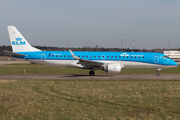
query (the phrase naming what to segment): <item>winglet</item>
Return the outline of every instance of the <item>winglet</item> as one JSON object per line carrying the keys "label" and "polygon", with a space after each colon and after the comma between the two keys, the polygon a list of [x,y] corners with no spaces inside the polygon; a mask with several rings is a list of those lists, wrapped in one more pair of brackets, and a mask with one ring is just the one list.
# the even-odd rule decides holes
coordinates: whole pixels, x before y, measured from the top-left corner
{"label": "winglet", "polygon": [[69,50],[74,59],[79,60],[81,59],[75,55],[71,50]]}

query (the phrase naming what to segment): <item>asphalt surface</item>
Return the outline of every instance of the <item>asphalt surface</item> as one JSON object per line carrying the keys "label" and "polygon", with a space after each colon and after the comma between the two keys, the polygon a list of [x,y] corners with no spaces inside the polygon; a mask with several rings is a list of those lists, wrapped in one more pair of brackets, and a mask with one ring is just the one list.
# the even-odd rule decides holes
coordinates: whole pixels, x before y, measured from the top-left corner
{"label": "asphalt surface", "polygon": [[0,65],[11,64],[30,64],[30,62],[28,61],[0,61]]}
{"label": "asphalt surface", "polygon": [[117,75],[113,74],[105,75],[100,75],[92,76],[86,75],[68,74],[0,74],[0,80],[34,80],[32,79],[37,80],[37,79],[40,80],[180,80],[180,74],[178,75],[163,74],[159,76],[157,76],[154,74],[143,74],[139,75],[127,74],[128,75],[123,74]]}
{"label": "asphalt surface", "polygon": [[[35,80],[39,79],[44,80],[64,80],[180,80],[180,74],[174,75],[176,74],[170,75],[172,74],[163,74],[159,76],[157,76],[154,74],[137,74],[139,75],[131,74],[113,74],[99,75],[91,76],[87,75],[69,74],[0,74],[0,80],[6,80],[10,79],[10,80],[14,79],[18,80]],[[0,61],[0,65],[9,64],[19,63],[19,64],[23,63],[27,64],[31,62],[28,61]],[[179,62],[178,64],[180,64]]]}

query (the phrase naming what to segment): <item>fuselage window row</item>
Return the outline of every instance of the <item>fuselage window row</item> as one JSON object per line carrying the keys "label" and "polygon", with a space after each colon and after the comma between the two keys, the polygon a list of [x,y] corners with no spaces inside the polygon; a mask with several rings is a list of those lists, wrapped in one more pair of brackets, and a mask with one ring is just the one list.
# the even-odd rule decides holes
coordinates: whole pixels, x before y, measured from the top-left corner
{"label": "fuselage window row", "polygon": [[[144,56],[140,57],[142,56],[136,56],[138,57],[134,56],[135,57],[131,56],[132,57],[126,56],[122,56],[122,58],[144,58]],[[87,56],[82,55],[82,59],[83,58],[85,57],[87,58],[89,57]],[[53,55],[49,54],[49,57],[52,57],[50,56],[55,57],[55,55]],[[60,56],[56,55],[56,57],[63,57],[62,55],[58,55]],[[115,57],[113,58],[119,58],[116,56],[111,56],[111,58]],[[68,55],[68,57],[74,57],[69,55]],[[105,56],[102,56],[102,58],[105,58]],[[92,57],[93,56],[89,56],[91,59]],[[81,56],[79,55],[78,57],[80,58]],[[65,55],[64,55],[65,58],[67,56]],[[95,59],[97,56],[94,56]],[[107,58],[110,58],[108,55]],[[100,56],[97,57],[100,58]],[[121,56],[118,57],[121,58]]]}

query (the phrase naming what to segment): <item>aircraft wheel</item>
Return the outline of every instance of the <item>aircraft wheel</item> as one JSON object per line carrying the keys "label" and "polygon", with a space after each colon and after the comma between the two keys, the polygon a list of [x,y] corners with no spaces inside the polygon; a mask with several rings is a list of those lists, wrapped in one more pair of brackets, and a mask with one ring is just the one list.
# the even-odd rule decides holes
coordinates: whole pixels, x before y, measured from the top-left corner
{"label": "aircraft wheel", "polygon": [[95,74],[94,70],[92,73],[92,76],[96,75]]}
{"label": "aircraft wheel", "polygon": [[95,72],[91,70],[89,73],[90,76],[94,76],[95,74]]}
{"label": "aircraft wheel", "polygon": [[160,76],[160,73],[156,73],[157,76]]}

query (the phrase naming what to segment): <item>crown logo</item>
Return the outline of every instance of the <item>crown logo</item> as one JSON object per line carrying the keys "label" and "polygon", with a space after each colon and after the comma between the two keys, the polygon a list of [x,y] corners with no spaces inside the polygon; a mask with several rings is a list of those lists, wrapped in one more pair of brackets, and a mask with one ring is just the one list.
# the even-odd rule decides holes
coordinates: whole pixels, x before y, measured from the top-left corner
{"label": "crown logo", "polygon": [[15,39],[18,41],[21,41],[23,39],[19,37]]}

